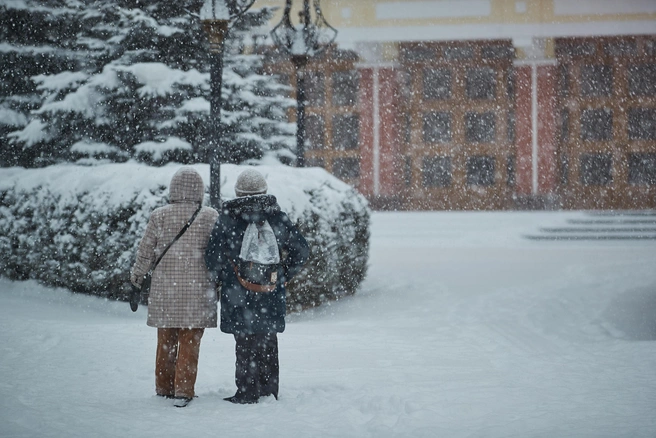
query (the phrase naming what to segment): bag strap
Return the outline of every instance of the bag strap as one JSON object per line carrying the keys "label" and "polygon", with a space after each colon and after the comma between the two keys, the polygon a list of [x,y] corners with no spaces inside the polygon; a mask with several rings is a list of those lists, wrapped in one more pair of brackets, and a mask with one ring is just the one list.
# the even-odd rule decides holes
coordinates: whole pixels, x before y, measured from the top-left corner
{"label": "bag strap", "polygon": [[238,270],[237,266],[232,262],[234,271],[238,280],[242,287],[250,291],[260,293],[265,293],[272,292],[276,290],[277,286],[276,284],[268,285],[262,285],[249,282],[241,277]]}
{"label": "bag strap", "polygon": [[166,253],[176,241],[180,239],[182,235],[186,232],[193,222],[202,208],[202,204],[201,204],[184,226],[178,233],[174,239],[166,246],[158,258],[149,270],[148,273],[152,275],[153,272],[162,259]]}

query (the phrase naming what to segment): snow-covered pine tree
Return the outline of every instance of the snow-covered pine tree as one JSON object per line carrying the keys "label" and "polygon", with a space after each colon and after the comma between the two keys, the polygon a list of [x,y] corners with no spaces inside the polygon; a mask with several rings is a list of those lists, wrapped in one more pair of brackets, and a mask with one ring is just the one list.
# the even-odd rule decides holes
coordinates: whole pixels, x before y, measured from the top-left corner
{"label": "snow-covered pine tree", "polygon": [[[260,11],[248,14],[235,27],[226,43],[226,53],[223,80],[223,105],[222,118],[224,130],[223,135],[224,140],[223,159],[236,163],[260,157],[265,153],[270,152],[283,162],[292,162],[295,158],[296,138],[295,140],[296,125],[288,122],[287,110],[296,105],[296,101],[289,98],[289,87],[281,84],[275,77],[261,74],[263,59],[262,55],[244,54],[243,50],[246,40],[254,35],[252,29],[264,25],[271,17],[272,9],[261,9]],[[252,42],[252,46],[257,46],[255,37]]]}
{"label": "snow-covered pine tree", "polygon": [[[79,30],[79,1],[73,0],[23,0],[0,2],[0,63],[3,67],[0,71],[0,166],[15,165],[38,165],[47,153],[48,144],[41,125],[41,121],[37,119],[32,121],[30,113],[42,104],[42,91],[38,89],[39,82],[36,78],[78,70],[81,66],[85,54],[75,46],[76,36]],[[22,129],[14,142],[9,140],[8,133]]]}
{"label": "snow-covered pine tree", "polygon": [[[88,55],[82,68],[74,73],[38,76],[39,87],[47,93],[34,121],[47,139],[53,161],[66,161],[87,156],[122,160],[133,157],[152,163],[206,161],[207,129],[218,129],[217,124],[211,123],[207,96],[209,92],[209,70],[206,38],[193,11],[199,11],[203,0],[173,2],[161,0],[89,0],[81,17],[77,43]],[[285,90],[274,77],[258,74],[262,63],[258,56],[243,53],[244,39],[254,28],[263,24],[270,18],[272,10],[264,9],[250,13],[232,31],[226,45],[223,94],[224,106],[222,125],[225,133],[222,150],[223,160],[239,162],[269,153],[284,157],[291,155],[287,148],[293,145],[294,127],[286,121],[286,109],[295,103],[285,96]],[[21,143],[26,134],[24,129],[12,135]]]}

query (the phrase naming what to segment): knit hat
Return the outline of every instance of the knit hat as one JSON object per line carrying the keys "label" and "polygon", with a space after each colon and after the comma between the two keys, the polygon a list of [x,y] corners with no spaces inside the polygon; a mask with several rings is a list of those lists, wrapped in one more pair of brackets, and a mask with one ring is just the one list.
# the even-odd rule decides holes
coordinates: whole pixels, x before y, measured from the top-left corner
{"label": "knit hat", "polygon": [[256,170],[252,169],[245,169],[238,177],[235,186],[235,194],[240,197],[266,193],[268,188],[267,184],[262,174]]}

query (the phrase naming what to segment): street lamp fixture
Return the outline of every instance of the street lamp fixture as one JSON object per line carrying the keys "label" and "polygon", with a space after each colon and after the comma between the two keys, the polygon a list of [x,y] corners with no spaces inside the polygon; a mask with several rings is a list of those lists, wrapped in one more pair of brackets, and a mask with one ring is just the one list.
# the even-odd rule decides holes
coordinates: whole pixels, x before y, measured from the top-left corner
{"label": "street lamp fixture", "polygon": [[311,9],[310,0],[303,0],[303,5],[299,15],[299,24],[295,26],[290,17],[292,5],[292,0],[286,0],[282,21],[271,30],[271,36],[276,46],[289,56],[296,70],[297,88],[297,167],[304,167],[305,133],[305,108],[306,102],[305,91],[306,67],[309,60],[321,54],[333,43],[337,35],[337,30],[327,22],[321,11],[320,0],[313,0]]}
{"label": "street lamp fixture", "polygon": [[205,0],[200,12],[200,19],[204,30],[208,36],[210,57],[210,119],[211,126],[209,130],[210,139],[208,139],[210,155],[210,204],[214,209],[219,209],[221,205],[220,190],[220,169],[221,155],[220,150],[222,133],[221,128],[221,98],[223,65],[224,41],[231,26],[242,17],[256,0]]}

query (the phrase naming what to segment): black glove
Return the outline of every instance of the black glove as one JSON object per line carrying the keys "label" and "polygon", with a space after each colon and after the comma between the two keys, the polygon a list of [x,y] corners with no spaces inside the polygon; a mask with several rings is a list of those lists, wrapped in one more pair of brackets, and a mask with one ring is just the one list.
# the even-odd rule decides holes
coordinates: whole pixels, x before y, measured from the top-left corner
{"label": "black glove", "polygon": [[136,312],[138,310],[138,306],[141,298],[141,288],[133,285],[131,285],[130,300],[130,307],[132,311],[132,312]]}

